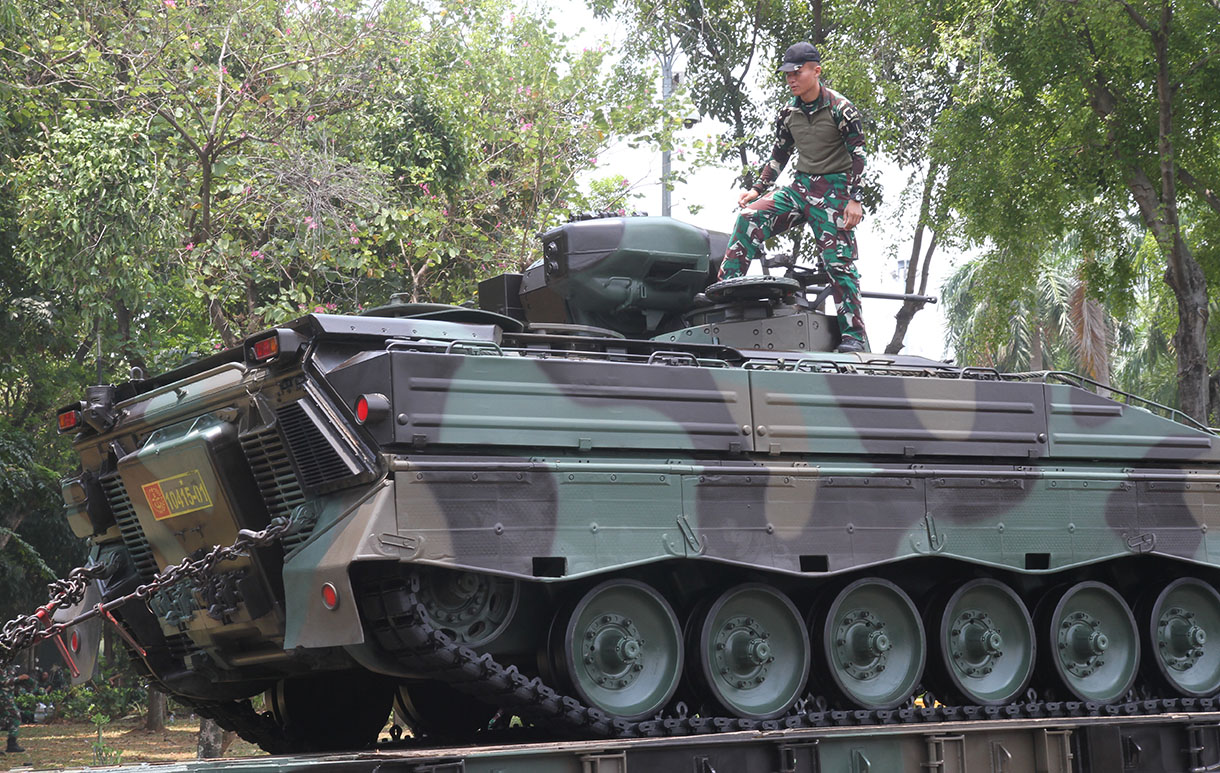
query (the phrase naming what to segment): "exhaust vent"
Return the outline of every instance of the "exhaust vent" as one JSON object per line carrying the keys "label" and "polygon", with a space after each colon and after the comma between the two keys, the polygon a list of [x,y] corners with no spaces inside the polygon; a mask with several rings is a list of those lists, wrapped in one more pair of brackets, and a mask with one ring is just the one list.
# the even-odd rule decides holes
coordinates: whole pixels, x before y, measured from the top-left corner
{"label": "exhaust vent", "polygon": [[[280,517],[290,518],[296,508],[305,502],[305,496],[281,437],[275,426],[267,426],[241,436],[241,444],[271,518]],[[283,549],[286,555],[308,539],[312,529],[308,528],[281,539]]]}
{"label": "exhaust vent", "polygon": [[320,414],[316,407],[305,401],[300,401],[280,407],[276,412],[282,432],[302,485],[306,490],[319,489],[331,484],[358,476],[367,471],[350,449],[348,443],[339,437]]}
{"label": "exhaust vent", "polygon": [[158,568],[149,543],[138,521],[138,517],[124,485],[116,471],[102,477],[100,481],[133,564],[137,570],[142,582],[151,581],[157,574]]}

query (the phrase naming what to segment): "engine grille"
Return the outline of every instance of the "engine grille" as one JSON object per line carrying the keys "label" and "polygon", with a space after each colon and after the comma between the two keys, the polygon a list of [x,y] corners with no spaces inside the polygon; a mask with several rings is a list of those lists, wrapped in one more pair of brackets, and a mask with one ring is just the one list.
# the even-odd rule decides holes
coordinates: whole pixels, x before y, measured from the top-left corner
{"label": "engine grille", "polygon": [[114,472],[101,478],[101,484],[108,500],[129,555],[143,582],[147,582],[154,578],[158,570],[151,548],[140,525],[130,498],[118,473]]}
{"label": "engine grille", "polygon": [[[268,426],[241,436],[241,444],[271,517],[291,517],[293,510],[305,502],[305,496],[281,437],[275,426]],[[281,540],[285,553],[289,553],[307,539],[312,529],[306,528]]]}
{"label": "engine grille", "polygon": [[320,427],[318,422],[307,410],[303,401],[285,405],[277,409],[277,415],[283,434],[301,477],[301,483],[306,489],[317,488],[336,481],[350,478],[362,472],[337,438],[329,437]]}
{"label": "engine grille", "polygon": [[190,637],[182,633],[166,635],[166,644],[170,654],[174,657],[185,660],[194,652],[198,649]]}

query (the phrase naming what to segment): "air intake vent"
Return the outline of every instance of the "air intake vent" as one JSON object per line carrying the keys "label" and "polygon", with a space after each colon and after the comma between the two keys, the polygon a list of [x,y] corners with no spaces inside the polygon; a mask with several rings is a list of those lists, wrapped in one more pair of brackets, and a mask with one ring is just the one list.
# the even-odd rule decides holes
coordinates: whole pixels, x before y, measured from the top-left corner
{"label": "air intake vent", "polygon": [[[290,517],[295,509],[305,502],[305,497],[279,433],[274,426],[268,426],[241,436],[241,444],[266,505],[270,517]],[[285,554],[289,553],[308,538],[310,530],[306,529],[281,540]]]}
{"label": "air intake vent", "polygon": [[304,401],[283,406],[277,410],[280,427],[301,480],[302,485],[306,490],[319,488],[360,474],[365,471],[353,456],[346,443],[340,440],[325,423],[315,407]]}
{"label": "air intake vent", "polygon": [[116,471],[103,477],[100,481],[133,564],[136,568],[142,581],[147,582],[153,579],[157,573],[158,569],[149,544],[139,524],[137,515],[123,483]]}

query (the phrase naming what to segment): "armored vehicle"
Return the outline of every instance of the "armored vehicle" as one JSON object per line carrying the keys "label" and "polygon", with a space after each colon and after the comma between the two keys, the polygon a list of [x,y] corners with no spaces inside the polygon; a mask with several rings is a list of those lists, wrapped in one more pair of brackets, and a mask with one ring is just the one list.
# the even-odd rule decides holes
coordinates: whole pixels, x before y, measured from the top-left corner
{"label": "armored vehicle", "polygon": [[[398,302],[359,316],[312,314],[248,338],[243,345],[159,376],[91,389],[58,417],[80,455],[81,471],[63,483],[68,520],[95,545],[103,600],[143,591],[113,614],[135,656],[158,686],[275,751],[353,748],[372,742],[395,703],[418,738],[462,742],[519,722],[530,737],[605,737],[797,726],[825,716],[856,723],[906,721],[938,706],[961,718],[1014,716],[1030,706],[1094,713],[1137,700],[1143,708],[1193,705],[1220,692],[1220,541],[1220,437],[1181,415],[1065,373],[1006,374],[914,357],[835,353],[836,319],[821,309],[825,292],[798,277],[764,276],[714,282],[724,238],[666,218],[605,218],[570,223],[543,234],[543,257],[535,266],[481,284],[479,309]],[[238,552],[186,583],[156,580],[160,571],[271,524],[283,538]],[[246,699],[266,694],[261,713]]]}

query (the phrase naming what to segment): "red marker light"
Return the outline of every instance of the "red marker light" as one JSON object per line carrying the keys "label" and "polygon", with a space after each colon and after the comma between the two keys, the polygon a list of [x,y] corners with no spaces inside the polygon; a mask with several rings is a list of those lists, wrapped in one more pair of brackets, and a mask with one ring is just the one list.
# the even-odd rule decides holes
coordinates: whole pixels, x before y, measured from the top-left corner
{"label": "red marker light", "polygon": [[338,593],[334,585],[328,582],[323,585],[321,591],[323,603],[326,609],[333,610],[337,608],[339,601]]}
{"label": "red marker light", "polygon": [[81,645],[79,632],[74,630],[71,634],[69,644],[70,648],[73,653],[79,653],[80,651]]}
{"label": "red marker light", "polygon": [[279,354],[279,341],[277,335],[273,335],[257,341],[253,343],[252,348],[255,360],[258,361],[269,359]]}
{"label": "red marker light", "polygon": [[71,409],[72,410],[63,411],[58,414],[58,432],[63,433],[77,429],[80,425],[82,420],[82,415],[79,410]]}
{"label": "red marker light", "polygon": [[354,404],[354,412],[358,423],[362,424],[382,420],[390,414],[390,401],[385,395],[378,393],[368,393],[358,396]]}

